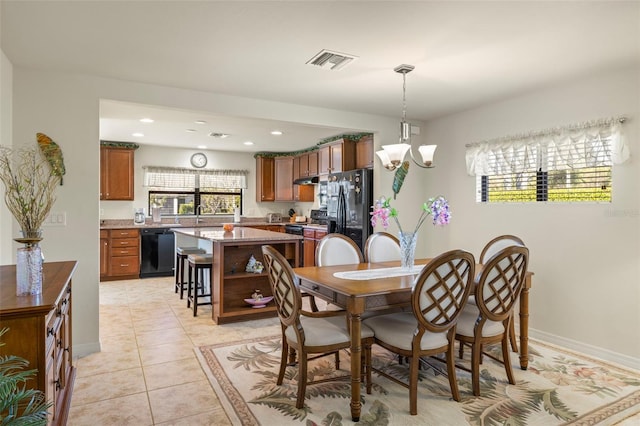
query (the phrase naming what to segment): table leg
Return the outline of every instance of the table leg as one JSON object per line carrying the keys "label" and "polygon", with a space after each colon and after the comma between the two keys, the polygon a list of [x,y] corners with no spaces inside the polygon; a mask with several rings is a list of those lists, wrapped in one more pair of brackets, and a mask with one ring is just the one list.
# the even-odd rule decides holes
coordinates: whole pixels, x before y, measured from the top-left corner
{"label": "table leg", "polygon": [[522,370],[527,370],[528,366],[528,333],[529,311],[529,291],[531,284],[531,278],[527,277],[523,288],[520,295],[520,310],[519,314],[520,322],[520,365]]}
{"label": "table leg", "polygon": [[361,341],[361,315],[358,313],[350,313],[351,351],[351,404],[350,402],[352,421],[357,422],[359,421],[361,412],[360,391],[361,371],[361,356],[362,352]]}

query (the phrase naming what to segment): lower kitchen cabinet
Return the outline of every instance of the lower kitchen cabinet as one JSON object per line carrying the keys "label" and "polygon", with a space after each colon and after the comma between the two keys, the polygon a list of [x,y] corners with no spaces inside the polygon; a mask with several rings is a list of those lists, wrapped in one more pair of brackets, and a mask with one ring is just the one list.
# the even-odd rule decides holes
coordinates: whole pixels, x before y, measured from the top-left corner
{"label": "lower kitchen cabinet", "polygon": [[315,266],[315,253],[318,241],[328,234],[326,230],[305,228],[303,232],[304,237],[303,250],[304,259],[303,262],[303,266],[307,267],[310,266]]}
{"label": "lower kitchen cabinet", "polygon": [[43,293],[39,296],[16,296],[16,265],[0,265],[0,324],[9,330],[1,337],[4,345],[0,346],[0,356],[14,355],[26,359],[29,363],[29,368],[37,370],[34,378],[26,382],[25,386],[30,389],[37,389],[44,392],[46,400],[53,404],[49,410],[48,425],[65,425],[67,421],[76,371],[73,365],[72,348],[72,286],[71,279],[77,265],[76,261],[43,263]]}
{"label": "lower kitchen cabinet", "polygon": [[[138,229],[133,228],[129,229],[112,229],[107,231],[106,246],[102,236],[102,229],[101,232],[101,269],[100,274],[101,280],[107,281],[109,280],[132,279],[139,277],[140,271],[139,243],[140,239]],[[103,250],[109,253],[105,255],[104,265],[102,261]],[[105,271],[102,267],[107,266]]]}

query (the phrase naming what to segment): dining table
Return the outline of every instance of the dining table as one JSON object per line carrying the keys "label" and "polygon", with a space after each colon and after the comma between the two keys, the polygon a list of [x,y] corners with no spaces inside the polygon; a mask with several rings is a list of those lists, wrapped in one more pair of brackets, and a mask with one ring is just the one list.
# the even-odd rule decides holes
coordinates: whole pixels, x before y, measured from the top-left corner
{"label": "dining table", "polygon": [[[411,298],[414,281],[419,272],[430,260],[431,258],[415,259],[414,267],[409,270],[401,268],[399,261],[328,266],[319,266],[299,267],[293,269],[302,290],[327,302],[346,310],[351,331],[351,364],[351,400],[350,405],[352,421],[359,422],[361,411],[361,391],[360,387],[361,377],[361,325],[362,315],[396,309],[411,309]],[[519,357],[521,369],[526,370],[528,366],[528,347],[529,293],[533,273],[528,270],[519,300],[520,353]],[[476,265],[476,273],[482,270],[482,265]]]}

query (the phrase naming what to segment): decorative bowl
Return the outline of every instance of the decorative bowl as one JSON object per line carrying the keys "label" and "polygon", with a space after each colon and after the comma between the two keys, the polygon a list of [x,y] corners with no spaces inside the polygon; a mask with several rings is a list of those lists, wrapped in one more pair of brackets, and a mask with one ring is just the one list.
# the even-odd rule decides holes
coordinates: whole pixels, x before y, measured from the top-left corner
{"label": "decorative bowl", "polygon": [[269,302],[273,300],[273,296],[267,296],[269,297],[264,297],[260,299],[255,299],[251,298],[247,299],[244,299],[245,302],[249,304],[254,308],[264,308]]}
{"label": "decorative bowl", "polygon": [[234,227],[235,226],[231,223],[224,223],[223,226],[223,230],[227,232],[233,231]]}

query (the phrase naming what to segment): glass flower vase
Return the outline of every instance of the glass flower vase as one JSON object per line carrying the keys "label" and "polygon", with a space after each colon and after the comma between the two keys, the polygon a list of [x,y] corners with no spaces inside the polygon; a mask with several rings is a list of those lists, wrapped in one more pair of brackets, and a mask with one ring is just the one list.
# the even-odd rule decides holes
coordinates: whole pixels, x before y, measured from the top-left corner
{"label": "glass flower vase", "polygon": [[417,238],[417,232],[399,232],[399,238],[401,257],[401,268],[404,270],[412,270],[414,265],[415,253]]}
{"label": "glass flower vase", "polygon": [[38,245],[41,240],[41,232],[26,232],[22,231],[23,237],[14,240],[24,245],[17,249],[16,266],[16,292],[17,296],[39,295],[42,293],[43,271],[43,257],[41,247]]}

